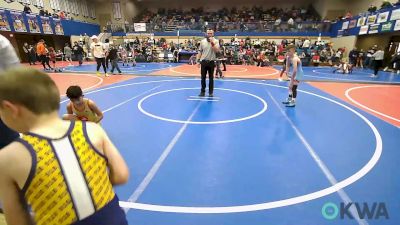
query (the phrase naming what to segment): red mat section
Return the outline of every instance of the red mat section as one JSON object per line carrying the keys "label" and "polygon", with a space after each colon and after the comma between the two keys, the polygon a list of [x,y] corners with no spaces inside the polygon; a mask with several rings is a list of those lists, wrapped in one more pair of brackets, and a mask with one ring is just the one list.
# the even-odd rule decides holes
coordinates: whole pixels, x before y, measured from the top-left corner
{"label": "red mat section", "polygon": [[[227,71],[223,71],[223,75],[227,78],[242,78],[265,79],[278,79],[280,71],[274,68],[270,67],[261,67],[241,65],[227,65]],[[182,66],[173,67],[155,72],[150,75],[158,75],[181,76],[200,76],[200,68],[196,65],[180,65]]]}
{"label": "red mat section", "polygon": [[315,82],[310,84],[345,101],[354,105],[396,126],[400,127],[400,86],[392,85],[372,85],[362,84],[340,83],[331,83]]}
{"label": "red mat section", "polygon": [[102,77],[91,74],[85,74],[63,73],[48,73],[51,77],[56,83],[60,91],[60,96],[64,96],[67,88],[72,85],[78,85],[85,91],[91,90],[112,84],[131,79],[135,78],[135,76],[129,75],[130,76],[124,75],[115,75],[108,77],[100,76]]}

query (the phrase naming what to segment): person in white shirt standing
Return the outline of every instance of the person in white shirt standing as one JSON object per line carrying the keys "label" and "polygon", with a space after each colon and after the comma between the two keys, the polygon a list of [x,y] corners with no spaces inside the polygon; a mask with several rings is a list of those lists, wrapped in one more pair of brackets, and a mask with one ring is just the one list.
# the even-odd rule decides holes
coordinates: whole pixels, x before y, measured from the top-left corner
{"label": "person in white shirt standing", "polygon": [[214,38],[214,32],[212,29],[208,29],[206,34],[206,38],[203,39],[200,43],[199,50],[197,56],[197,61],[199,68],[201,65],[201,91],[199,95],[201,97],[205,97],[206,81],[206,77],[208,72],[209,78],[209,97],[213,97],[214,84],[214,80],[215,62],[217,59],[216,55],[220,50],[219,41]]}
{"label": "person in white shirt standing", "polygon": [[373,77],[376,77],[380,68],[383,66],[384,52],[381,48],[378,48],[378,51],[373,54],[372,56],[374,59],[374,73]]}
{"label": "person in white shirt standing", "polygon": [[97,67],[96,72],[99,77],[101,75],[99,71],[100,67],[102,66],[106,77],[108,77],[107,71],[105,63],[105,49],[104,44],[99,41],[97,36],[95,35],[91,37],[91,38],[93,42],[92,42],[90,47],[92,54],[96,61],[97,65]]}

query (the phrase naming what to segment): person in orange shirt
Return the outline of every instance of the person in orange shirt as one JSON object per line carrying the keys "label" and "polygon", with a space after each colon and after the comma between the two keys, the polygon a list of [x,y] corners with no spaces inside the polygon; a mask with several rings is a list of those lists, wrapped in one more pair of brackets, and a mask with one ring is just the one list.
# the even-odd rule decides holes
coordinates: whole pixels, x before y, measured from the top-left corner
{"label": "person in orange shirt", "polygon": [[49,67],[48,69],[52,70],[51,66],[48,64],[47,57],[47,53],[45,45],[45,41],[42,39],[40,39],[37,45],[37,55],[39,56],[39,60],[40,60],[42,64],[44,69],[46,70],[46,62]]}

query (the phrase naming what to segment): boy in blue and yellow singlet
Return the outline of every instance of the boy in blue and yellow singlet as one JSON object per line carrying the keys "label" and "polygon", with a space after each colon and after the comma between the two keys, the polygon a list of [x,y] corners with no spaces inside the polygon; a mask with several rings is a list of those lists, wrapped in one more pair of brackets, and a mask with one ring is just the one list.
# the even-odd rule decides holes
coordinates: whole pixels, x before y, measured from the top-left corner
{"label": "boy in blue and yellow singlet", "polygon": [[84,97],[82,90],[79,86],[70,86],[67,90],[66,94],[70,101],[67,105],[67,113],[63,117],[64,120],[75,120],[88,121],[98,123],[103,119],[103,114],[94,102]]}
{"label": "boy in blue and yellow singlet", "polygon": [[60,97],[59,92],[54,82],[48,75],[31,68],[20,68],[7,71],[0,75],[0,115],[5,124],[24,135],[0,151],[0,197],[8,225],[90,225],[127,225],[126,217],[118,202],[118,198],[113,189],[113,185],[123,184],[127,182],[129,175],[129,170],[124,160],[103,129],[98,124],[79,121],[62,121],[58,115]]}

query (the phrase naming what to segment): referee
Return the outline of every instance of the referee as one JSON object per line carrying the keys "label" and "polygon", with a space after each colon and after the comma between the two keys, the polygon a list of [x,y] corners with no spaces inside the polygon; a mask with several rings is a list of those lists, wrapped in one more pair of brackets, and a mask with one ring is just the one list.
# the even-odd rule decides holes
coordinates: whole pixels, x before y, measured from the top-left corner
{"label": "referee", "polygon": [[213,97],[214,81],[215,60],[217,59],[216,54],[219,50],[219,44],[218,40],[214,38],[214,32],[212,29],[208,29],[206,33],[206,37],[200,42],[199,51],[197,55],[197,63],[201,65],[201,91],[199,95],[201,97],[205,97],[206,81],[207,72],[209,76],[209,97]]}

